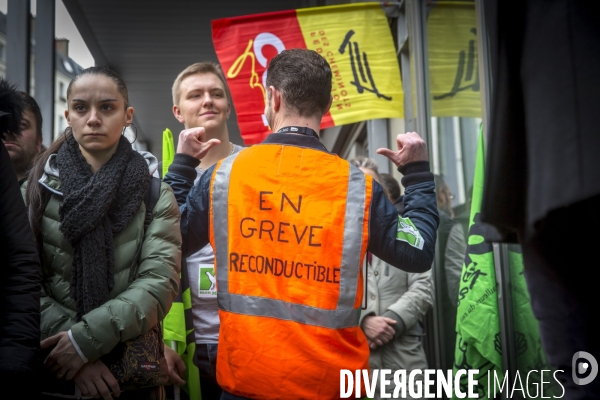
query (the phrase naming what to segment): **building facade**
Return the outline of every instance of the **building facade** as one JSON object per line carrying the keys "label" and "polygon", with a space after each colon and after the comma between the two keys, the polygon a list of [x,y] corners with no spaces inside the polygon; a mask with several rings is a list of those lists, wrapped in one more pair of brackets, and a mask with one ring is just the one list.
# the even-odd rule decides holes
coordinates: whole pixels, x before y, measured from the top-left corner
{"label": "building facade", "polygon": [[[54,108],[52,126],[53,138],[55,138],[63,132],[67,125],[64,112],[67,108],[66,95],[66,91],[69,83],[73,77],[83,69],[82,67],[69,57],[68,48],[69,43],[68,39],[60,38],[62,39],[55,39],[55,55],[54,104]],[[6,43],[7,39],[6,30],[6,14],[0,12],[0,76],[6,78]],[[35,44],[32,39],[31,47],[30,70],[30,87],[29,94],[35,98],[35,71],[33,67],[35,63]],[[30,26],[36,26],[33,22]],[[44,124],[49,123],[45,119]],[[47,145],[50,143],[43,143]]]}

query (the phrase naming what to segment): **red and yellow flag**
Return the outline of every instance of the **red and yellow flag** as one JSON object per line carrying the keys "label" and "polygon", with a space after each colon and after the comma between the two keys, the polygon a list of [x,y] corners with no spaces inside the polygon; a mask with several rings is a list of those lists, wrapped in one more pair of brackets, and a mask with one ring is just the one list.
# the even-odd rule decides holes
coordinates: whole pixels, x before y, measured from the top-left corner
{"label": "red and yellow flag", "polygon": [[333,72],[332,87],[333,102],[330,110],[323,118],[321,128],[352,123],[370,119],[403,117],[403,93],[395,48],[387,19],[379,3],[372,2],[301,9],[221,19],[212,21],[213,41],[218,58],[225,74],[235,105],[240,131],[245,144],[259,143],[271,132],[264,115],[266,71],[270,59],[285,49],[304,48],[316,51],[328,61]]}

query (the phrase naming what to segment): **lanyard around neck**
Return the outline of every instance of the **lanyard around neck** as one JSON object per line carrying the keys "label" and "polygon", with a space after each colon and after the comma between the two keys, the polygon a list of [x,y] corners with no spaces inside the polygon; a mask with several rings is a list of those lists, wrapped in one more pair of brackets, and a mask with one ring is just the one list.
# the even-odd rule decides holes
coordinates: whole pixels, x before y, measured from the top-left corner
{"label": "lanyard around neck", "polygon": [[317,133],[313,129],[306,127],[291,126],[287,126],[282,128],[275,133],[296,133],[314,137],[318,140],[320,139]]}

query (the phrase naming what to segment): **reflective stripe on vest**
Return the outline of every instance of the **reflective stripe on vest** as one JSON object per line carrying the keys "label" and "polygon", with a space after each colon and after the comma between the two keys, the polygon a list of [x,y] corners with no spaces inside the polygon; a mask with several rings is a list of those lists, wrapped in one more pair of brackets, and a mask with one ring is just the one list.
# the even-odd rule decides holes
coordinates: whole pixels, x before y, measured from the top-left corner
{"label": "reflective stripe on vest", "polygon": [[[223,273],[217,273],[218,290],[224,293],[229,293],[228,280],[227,262],[229,253],[228,246],[228,211],[229,179],[233,162],[240,153],[236,153],[219,162],[215,171],[211,202],[213,220],[210,221],[214,234],[216,244],[215,255],[215,261],[218,269],[219,264],[216,260],[220,260],[220,264],[225,267]],[[226,303],[219,308],[228,309],[229,305]],[[218,302],[223,303],[222,299],[218,296]]]}
{"label": "reflective stripe on vest", "polygon": [[342,254],[339,284],[339,299],[335,310],[324,309],[270,298],[229,293],[229,262],[228,233],[229,221],[228,216],[229,178],[238,153],[221,161],[213,175],[212,196],[211,200],[212,214],[211,226],[214,235],[218,289],[218,305],[221,310],[239,314],[263,317],[270,317],[328,328],[337,329],[358,326],[360,307],[355,307],[359,277],[366,197],[365,184],[365,174],[357,168],[353,168],[348,164],[349,171],[344,223]]}

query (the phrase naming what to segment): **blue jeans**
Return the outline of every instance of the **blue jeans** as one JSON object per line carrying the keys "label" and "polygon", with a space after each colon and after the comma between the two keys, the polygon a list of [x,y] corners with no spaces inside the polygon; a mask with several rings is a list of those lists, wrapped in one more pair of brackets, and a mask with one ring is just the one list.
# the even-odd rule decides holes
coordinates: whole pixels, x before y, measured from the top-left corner
{"label": "blue jeans", "polygon": [[238,396],[230,393],[226,391],[223,391],[221,396],[220,400],[250,400],[249,398]]}
{"label": "blue jeans", "polygon": [[194,357],[194,364],[198,367],[200,374],[200,380],[202,399],[205,400],[219,400],[221,397],[222,390],[218,384],[216,378],[216,363],[218,347],[218,344],[214,343],[215,344],[196,344],[196,351]]}

